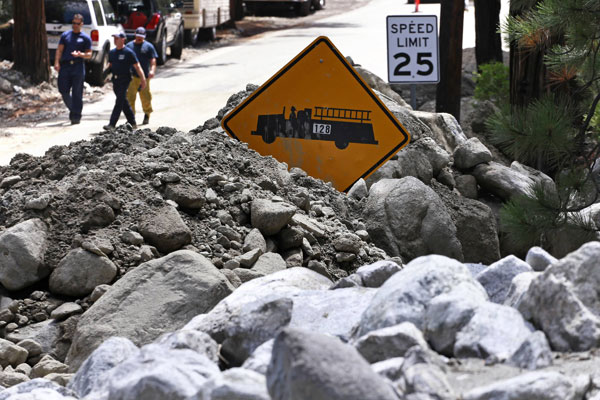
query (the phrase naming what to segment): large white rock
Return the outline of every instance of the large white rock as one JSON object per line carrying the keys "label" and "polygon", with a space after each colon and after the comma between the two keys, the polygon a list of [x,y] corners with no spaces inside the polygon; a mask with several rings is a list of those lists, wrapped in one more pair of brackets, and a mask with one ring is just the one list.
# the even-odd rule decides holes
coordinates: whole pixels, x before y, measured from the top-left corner
{"label": "large white rock", "polygon": [[534,370],[547,367],[547,366],[552,365],[552,353],[548,342],[543,332],[541,331],[534,331],[510,357],[507,363],[522,369]]}
{"label": "large white rock", "polygon": [[232,368],[223,372],[223,374],[209,380],[205,385],[203,389],[203,396],[197,395],[189,400],[271,400],[266,387],[266,379],[264,375],[257,372],[240,368]]}
{"label": "large white rock", "polygon": [[503,304],[518,309],[524,295],[528,290],[531,283],[535,278],[541,274],[540,272],[525,272],[517,275],[512,279],[509,289]]}
{"label": "large white rock", "polygon": [[439,295],[432,299],[426,311],[425,318],[424,330],[426,337],[433,349],[442,354],[449,356],[453,355],[457,335],[465,325],[467,325],[475,313],[476,308],[485,303],[488,299],[487,295],[481,286],[467,281],[458,285],[448,292]]}
{"label": "large white rock", "polygon": [[517,275],[524,272],[532,272],[533,270],[529,264],[512,255],[510,255],[494,263],[479,273],[476,278],[487,291],[490,301],[501,305],[505,300],[511,284],[512,279]]}
{"label": "large white rock", "polygon": [[128,400],[133,399],[156,400],[188,400],[199,393],[207,381],[221,375],[218,367],[204,356],[188,349],[168,349],[151,343],[141,348],[140,353],[129,358],[112,369],[104,376],[108,383],[105,389],[108,396],[105,400]]}
{"label": "large white rock", "polygon": [[491,356],[501,360],[505,359],[515,352],[534,330],[523,318],[519,312],[513,308],[488,302],[486,302],[475,309],[474,314],[470,320],[457,335],[454,350],[454,356],[462,358],[470,357],[487,358]]}
{"label": "large white rock", "polygon": [[462,399],[467,400],[530,400],[534,399],[539,400],[577,400],[575,385],[566,377],[560,373],[552,371],[544,372],[533,372],[497,382],[486,386],[474,389],[463,395]]}
{"label": "large white rock", "polygon": [[411,322],[420,329],[424,329],[425,312],[433,298],[452,289],[463,282],[469,282],[475,285],[480,286],[472,277],[468,269],[462,263],[444,256],[436,255],[430,255],[417,258],[406,265],[402,271],[396,273],[379,288],[369,305],[361,316],[360,324],[354,336],[359,337],[373,330],[395,325],[405,321]]}
{"label": "large white rock", "polygon": [[68,384],[68,388],[74,391],[80,397],[84,397],[93,392],[98,396],[107,390],[108,382],[106,376],[108,371],[129,358],[138,354],[140,350],[129,339],[118,337],[112,337],[105,341],[86,359]]}
{"label": "large white rock", "polygon": [[161,258],[142,264],[129,272],[113,285],[110,290],[88,309],[79,321],[66,362],[74,370],[107,338],[113,336],[124,336],[139,345],[151,342],[163,333],[179,329],[194,316],[210,310],[221,300],[232,292],[233,288],[225,276],[208,260],[200,254],[186,250],[180,250]]}
{"label": "large white rock", "polygon": [[196,329],[207,333],[223,346],[222,350],[235,364],[241,364],[259,345],[272,338],[285,326],[297,327],[348,338],[352,329],[359,319],[362,312],[367,306],[376,289],[358,287],[333,290],[326,290],[331,282],[323,276],[306,268],[292,268],[250,281],[241,286],[206,315],[199,316],[186,325],[186,329]]}
{"label": "large white rock", "polygon": [[[11,387],[4,390],[0,390],[0,400],[17,399],[21,399],[20,396],[32,393],[34,397],[31,399],[38,400],[74,400],[76,397],[72,391],[46,379],[42,378],[36,378]],[[42,395],[48,396],[44,398]]]}
{"label": "large white rock", "polygon": [[424,348],[429,348],[429,347],[423,336],[422,332],[413,324],[409,322],[404,322],[397,325],[376,330],[370,332],[356,340],[353,344],[361,355],[370,363],[374,363],[396,357],[403,357],[408,350],[414,346],[420,346]]}
{"label": "large white rock", "polygon": [[48,234],[46,225],[38,218],[25,221],[11,227],[0,234],[0,283],[7,289],[13,291],[19,290],[31,285],[43,279],[49,275],[50,271],[49,267],[44,264],[44,256],[47,246],[47,238]]}
{"label": "large white rock", "polygon": [[600,285],[600,269],[597,264],[600,257],[600,242],[590,242],[585,244],[580,248],[554,263],[541,274],[533,280],[518,306],[519,311],[545,333],[553,349],[561,351],[583,351],[600,346],[600,297],[597,292]]}

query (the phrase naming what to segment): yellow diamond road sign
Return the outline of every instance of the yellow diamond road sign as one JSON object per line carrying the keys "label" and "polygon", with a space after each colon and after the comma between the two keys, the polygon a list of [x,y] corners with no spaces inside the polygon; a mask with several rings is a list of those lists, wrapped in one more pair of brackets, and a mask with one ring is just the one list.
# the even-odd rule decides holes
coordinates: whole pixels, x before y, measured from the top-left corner
{"label": "yellow diamond road sign", "polygon": [[319,37],[284,67],[223,118],[222,126],[231,137],[248,143],[249,147],[264,155],[270,155],[292,167],[299,167],[312,176],[332,183],[339,191],[347,191],[359,178],[368,176],[409,142],[409,134],[335,47],[327,37]]}

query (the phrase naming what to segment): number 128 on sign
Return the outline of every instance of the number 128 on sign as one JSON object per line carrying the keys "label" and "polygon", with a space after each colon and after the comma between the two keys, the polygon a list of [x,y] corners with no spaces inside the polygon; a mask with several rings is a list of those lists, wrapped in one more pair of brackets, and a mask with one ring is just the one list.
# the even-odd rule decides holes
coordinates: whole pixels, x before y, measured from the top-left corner
{"label": "number 128 on sign", "polygon": [[387,16],[388,80],[391,83],[439,83],[438,53],[437,16],[408,15],[410,16]]}

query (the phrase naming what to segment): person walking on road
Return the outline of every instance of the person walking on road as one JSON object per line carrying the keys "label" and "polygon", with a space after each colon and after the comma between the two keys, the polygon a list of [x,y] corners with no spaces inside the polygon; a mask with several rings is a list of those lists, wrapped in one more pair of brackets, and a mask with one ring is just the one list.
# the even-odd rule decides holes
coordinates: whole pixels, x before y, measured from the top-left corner
{"label": "person walking on road", "polygon": [[150,89],[150,80],[155,76],[157,53],[153,45],[149,42],[145,41],[146,31],[142,26],[136,29],[134,41],[128,43],[126,46],[135,52],[142,69],[146,77],[146,85],[144,89],[140,90],[141,79],[135,70],[132,71],[133,77],[127,92],[127,99],[135,115],[135,104],[138,91],[139,91],[141,103],[144,113],[143,125],[149,124],[150,115],[153,111],[151,102],[152,96]]}
{"label": "person walking on road", "polygon": [[112,73],[113,90],[116,96],[116,100],[111,115],[109,124],[104,126],[103,129],[108,130],[114,130],[122,111],[125,115],[128,122],[132,129],[137,129],[135,117],[130,105],[127,100],[126,95],[128,87],[132,79],[131,72],[132,66],[140,78],[140,87],[142,91],[146,85],[146,78],[135,53],[125,45],[126,36],[124,32],[120,32],[113,35],[116,48],[109,51],[109,67]]}
{"label": "person walking on road", "polygon": [[82,31],[84,20],[82,14],[75,14],[72,20],[72,30],[66,31],[61,35],[55,55],[55,60],[54,67],[58,74],[58,89],[66,106],[69,110],[69,117],[72,125],[80,123],[83,103],[83,91],[85,76],[85,64],[84,60],[91,58],[92,54],[91,46],[92,42],[90,37]]}

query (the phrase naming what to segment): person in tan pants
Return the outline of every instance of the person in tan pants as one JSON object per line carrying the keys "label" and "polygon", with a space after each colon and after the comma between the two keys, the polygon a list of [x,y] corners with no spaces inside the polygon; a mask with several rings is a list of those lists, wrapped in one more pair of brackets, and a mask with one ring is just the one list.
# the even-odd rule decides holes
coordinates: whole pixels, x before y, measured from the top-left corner
{"label": "person in tan pants", "polygon": [[151,102],[152,96],[150,89],[150,80],[154,77],[156,68],[156,59],[158,56],[154,47],[151,43],[145,40],[146,32],[143,27],[136,28],[135,39],[126,45],[133,51],[134,51],[147,78],[145,88],[141,88],[141,80],[137,75],[136,71],[132,71],[133,75],[132,80],[127,91],[127,99],[135,115],[135,104],[138,91],[139,92],[144,114],[142,125],[148,124],[150,116],[153,110]]}

